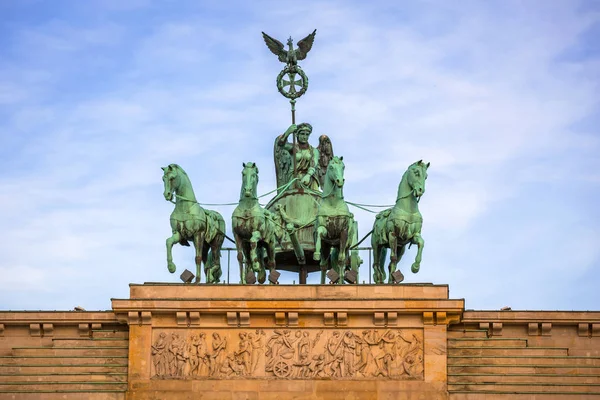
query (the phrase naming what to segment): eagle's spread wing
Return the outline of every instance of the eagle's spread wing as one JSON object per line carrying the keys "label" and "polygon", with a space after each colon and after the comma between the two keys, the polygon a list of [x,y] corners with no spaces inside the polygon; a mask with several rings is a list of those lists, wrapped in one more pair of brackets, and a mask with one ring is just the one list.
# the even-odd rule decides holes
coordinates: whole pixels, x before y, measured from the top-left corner
{"label": "eagle's spread wing", "polygon": [[303,39],[301,40],[297,43],[298,49],[296,50],[296,54],[297,60],[304,60],[306,57],[307,53],[311,50],[314,40],[316,33],[316,28],[313,32]]}
{"label": "eagle's spread wing", "polygon": [[287,62],[287,52],[285,49],[284,44],[277,40],[262,32],[263,38],[267,46],[272,53],[278,56],[279,61],[283,62]]}

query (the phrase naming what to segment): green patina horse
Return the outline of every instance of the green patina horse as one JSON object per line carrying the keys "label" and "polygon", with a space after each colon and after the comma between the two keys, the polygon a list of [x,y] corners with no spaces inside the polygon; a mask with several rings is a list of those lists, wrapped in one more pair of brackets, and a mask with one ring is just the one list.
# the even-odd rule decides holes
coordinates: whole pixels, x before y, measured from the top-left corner
{"label": "green patina horse", "polygon": [[389,279],[388,283],[401,282],[404,278],[401,273],[392,276],[396,270],[397,265],[404,253],[406,244],[416,244],[418,248],[417,254],[411,269],[413,273],[418,273],[420,266],[424,241],[421,236],[422,218],[418,208],[418,202],[425,190],[425,181],[427,177],[427,170],[430,163],[425,164],[421,160],[410,165],[404,174],[398,187],[398,194],[394,208],[385,210],[377,214],[372,233],[372,246],[374,258],[373,263],[374,273],[373,277],[375,282],[379,284],[384,283],[386,276],[384,265],[386,256],[387,248],[391,249],[389,269]]}
{"label": "green patina horse", "polygon": [[[265,283],[267,266],[271,272],[275,270],[275,248],[283,234],[280,216],[262,208],[259,203],[257,194],[258,176],[258,168],[254,162],[243,163],[242,180],[239,203],[232,215],[232,227],[238,254],[237,257],[240,267],[241,283],[247,284],[246,276],[250,273],[258,273],[257,279],[260,284]],[[243,263],[246,258],[246,269],[244,272]],[[265,258],[267,259],[265,268]]]}
{"label": "green patina horse", "polygon": [[218,283],[222,273],[220,263],[220,254],[225,235],[225,225],[223,217],[217,212],[203,209],[197,202],[191,183],[185,171],[178,164],[171,164],[167,167],[163,167],[164,196],[167,201],[172,201],[175,196],[175,207],[170,217],[170,222],[172,230],[172,236],[166,240],[168,270],[173,274],[177,268],[172,259],[172,247],[176,242],[184,246],[189,246],[189,239],[193,242],[196,254],[195,260],[196,266],[196,275],[195,282],[199,283],[201,279],[201,268],[203,260],[207,283]]}
{"label": "green patina horse", "polygon": [[320,261],[321,271],[321,283],[325,284],[325,274],[327,269],[332,268],[339,274],[339,283],[343,283],[351,243],[355,235],[355,227],[353,214],[349,210],[343,196],[344,176],[344,168],[343,157],[334,156],[329,162],[324,178],[322,199],[318,209],[315,225],[315,251],[313,255],[314,260]]}

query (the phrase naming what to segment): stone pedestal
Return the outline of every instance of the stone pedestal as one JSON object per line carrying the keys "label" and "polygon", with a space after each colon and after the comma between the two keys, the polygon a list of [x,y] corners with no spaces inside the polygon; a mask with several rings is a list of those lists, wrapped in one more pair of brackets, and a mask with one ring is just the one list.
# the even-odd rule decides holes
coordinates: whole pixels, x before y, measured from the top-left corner
{"label": "stone pedestal", "polygon": [[127,399],[269,399],[286,398],[319,399],[447,399],[447,325],[460,321],[465,300],[450,300],[447,285],[268,285],[262,286],[228,285],[145,284],[130,286],[130,299],[112,299],[113,310],[118,319],[129,324],[129,359]]}

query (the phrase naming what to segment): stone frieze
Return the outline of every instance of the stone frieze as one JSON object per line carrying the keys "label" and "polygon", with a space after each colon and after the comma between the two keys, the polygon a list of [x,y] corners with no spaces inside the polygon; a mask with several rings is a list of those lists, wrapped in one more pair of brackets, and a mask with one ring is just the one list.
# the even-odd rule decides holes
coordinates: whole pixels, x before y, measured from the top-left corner
{"label": "stone frieze", "polygon": [[154,329],[151,350],[152,366],[151,379],[218,379],[229,378],[256,379],[372,379],[423,380],[423,331],[419,329],[393,329],[254,329]]}

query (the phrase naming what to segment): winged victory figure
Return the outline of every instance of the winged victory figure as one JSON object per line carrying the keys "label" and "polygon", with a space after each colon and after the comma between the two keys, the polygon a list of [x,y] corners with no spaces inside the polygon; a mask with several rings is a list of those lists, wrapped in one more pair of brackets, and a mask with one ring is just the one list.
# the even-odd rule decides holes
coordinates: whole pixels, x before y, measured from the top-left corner
{"label": "winged victory figure", "polygon": [[311,50],[316,32],[316,28],[312,33],[297,43],[297,49],[294,49],[293,42],[291,36],[287,41],[288,48],[286,51],[284,44],[277,40],[262,32],[264,40],[267,46],[272,53],[278,56],[279,61],[285,63],[289,66],[297,66],[297,60],[305,60],[307,53]]}

